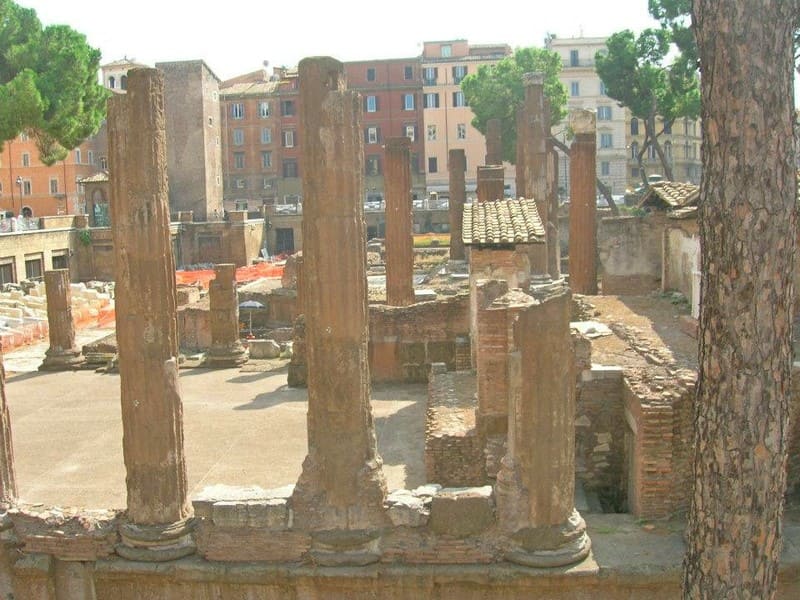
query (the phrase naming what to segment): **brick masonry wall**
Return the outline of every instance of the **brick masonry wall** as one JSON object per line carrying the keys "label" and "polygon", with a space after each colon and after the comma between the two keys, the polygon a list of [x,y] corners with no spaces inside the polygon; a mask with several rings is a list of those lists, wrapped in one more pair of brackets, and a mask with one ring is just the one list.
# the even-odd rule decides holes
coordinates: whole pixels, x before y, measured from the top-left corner
{"label": "brick masonry wall", "polygon": [[666,217],[660,214],[652,213],[643,217],[618,217],[601,219],[598,224],[598,257],[600,264],[599,272],[602,284],[602,294],[640,294],[659,289],[662,275],[662,240]]}

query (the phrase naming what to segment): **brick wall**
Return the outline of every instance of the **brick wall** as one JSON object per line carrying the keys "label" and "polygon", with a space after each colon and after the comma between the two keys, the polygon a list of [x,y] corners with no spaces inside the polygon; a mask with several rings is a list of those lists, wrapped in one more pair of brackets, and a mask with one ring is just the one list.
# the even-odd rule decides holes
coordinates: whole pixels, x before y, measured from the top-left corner
{"label": "brick wall", "polygon": [[660,288],[662,272],[662,241],[665,219],[661,214],[652,213],[643,217],[615,217],[601,219],[598,225],[598,255],[603,294],[632,295],[647,293]]}

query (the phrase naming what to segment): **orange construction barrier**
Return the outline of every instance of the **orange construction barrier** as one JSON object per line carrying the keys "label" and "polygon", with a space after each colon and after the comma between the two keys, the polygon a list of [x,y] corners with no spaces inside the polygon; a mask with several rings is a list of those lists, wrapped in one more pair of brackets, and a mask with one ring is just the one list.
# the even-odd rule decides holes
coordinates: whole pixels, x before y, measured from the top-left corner
{"label": "orange construction barrier", "polygon": [[[239,283],[249,282],[261,278],[274,278],[281,277],[284,269],[284,265],[265,262],[261,262],[248,266],[237,268],[236,273],[236,281]],[[176,271],[176,281],[178,285],[194,285],[199,284],[205,289],[207,289],[211,280],[215,278],[213,269],[203,269],[205,270],[181,271]]]}

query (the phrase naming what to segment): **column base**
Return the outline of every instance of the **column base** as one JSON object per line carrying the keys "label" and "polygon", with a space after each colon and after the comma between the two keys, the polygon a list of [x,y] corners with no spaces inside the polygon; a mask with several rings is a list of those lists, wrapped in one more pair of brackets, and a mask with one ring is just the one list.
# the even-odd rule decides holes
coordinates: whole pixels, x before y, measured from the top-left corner
{"label": "column base", "polygon": [[381,558],[380,547],[380,532],[364,530],[332,530],[312,533],[312,544],[309,553],[314,563],[320,566],[364,566],[378,562]]}
{"label": "column base", "polygon": [[591,541],[586,532],[585,521],[575,509],[564,524],[554,526],[532,527],[516,531],[511,537],[511,546],[505,554],[505,560],[525,566],[541,568],[565,566],[579,562],[587,557],[591,548]]}
{"label": "column base", "polygon": [[175,523],[160,525],[138,525],[128,522],[121,524],[119,528],[122,543],[117,545],[115,549],[120,556],[130,560],[150,562],[164,562],[178,559],[195,553],[196,547],[192,534],[195,523],[194,518],[188,518]]}
{"label": "column base", "polygon": [[56,371],[77,369],[83,366],[85,362],[85,358],[82,354],[80,350],[75,349],[55,351],[49,348],[46,352],[45,357],[38,369],[42,371]]}
{"label": "column base", "polygon": [[205,362],[203,366],[211,368],[227,368],[240,366],[249,360],[249,355],[247,349],[239,343],[235,345],[224,347],[212,347],[206,354]]}

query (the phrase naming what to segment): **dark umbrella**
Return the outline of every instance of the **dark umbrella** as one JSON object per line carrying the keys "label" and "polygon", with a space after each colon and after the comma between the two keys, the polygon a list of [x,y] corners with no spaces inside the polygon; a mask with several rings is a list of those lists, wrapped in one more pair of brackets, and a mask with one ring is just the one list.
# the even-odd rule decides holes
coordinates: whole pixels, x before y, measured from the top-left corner
{"label": "dark umbrella", "polygon": [[263,304],[257,301],[253,300],[248,300],[239,304],[239,309],[247,309],[249,312],[249,334],[252,335],[252,309],[262,309],[266,307]]}

